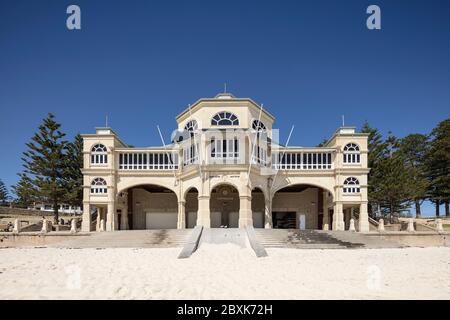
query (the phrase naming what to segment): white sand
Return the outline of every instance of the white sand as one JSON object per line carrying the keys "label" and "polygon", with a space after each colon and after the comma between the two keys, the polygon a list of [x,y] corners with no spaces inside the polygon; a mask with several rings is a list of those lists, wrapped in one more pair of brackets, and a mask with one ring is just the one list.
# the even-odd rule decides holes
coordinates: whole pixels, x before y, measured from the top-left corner
{"label": "white sand", "polygon": [[249,249],[241,249],[232,245],[211,245],[205,244],[190,259],[180,260],[176,259],[181,249],[107,249],[103,250],[87,249],[0,249],[0,298],[25,299],[78,299],[82,298],[99,299],[107,298],[120,299],[256,299],[382,299],[450,299],[450,248],[428,248],[349,250],[318,250],[268,249],[269,257],[257,259]]}

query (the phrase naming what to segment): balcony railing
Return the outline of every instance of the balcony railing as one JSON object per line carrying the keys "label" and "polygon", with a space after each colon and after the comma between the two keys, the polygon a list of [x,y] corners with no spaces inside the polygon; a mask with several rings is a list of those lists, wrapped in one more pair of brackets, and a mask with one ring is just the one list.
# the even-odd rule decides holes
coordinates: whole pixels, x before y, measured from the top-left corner
{"label": "balcony railing", "polygon": [[119,170],[173,170],[178,169],[179,165],[179,159],[177,151],[166,151],[168,152],[161,151],[155,152],[119,152]]}
{"label": "balcony railing", "polygon": [[279,170],[328,170],[333,168],[333,157],[332,152],[288,152],[284,153],[281,152],[277,153],[272,153],[272,168]]}

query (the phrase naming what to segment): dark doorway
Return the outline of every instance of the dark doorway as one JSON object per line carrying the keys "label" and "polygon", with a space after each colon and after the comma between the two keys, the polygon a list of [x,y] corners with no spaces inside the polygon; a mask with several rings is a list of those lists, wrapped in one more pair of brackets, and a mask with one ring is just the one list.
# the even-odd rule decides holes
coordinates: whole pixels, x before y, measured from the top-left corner
{"label": "dark doorway", "polygon": [[296,221],[296,212],[273,212],[272,216],[273,222],[273,228],[280,229],[296,229],[297,224]]}

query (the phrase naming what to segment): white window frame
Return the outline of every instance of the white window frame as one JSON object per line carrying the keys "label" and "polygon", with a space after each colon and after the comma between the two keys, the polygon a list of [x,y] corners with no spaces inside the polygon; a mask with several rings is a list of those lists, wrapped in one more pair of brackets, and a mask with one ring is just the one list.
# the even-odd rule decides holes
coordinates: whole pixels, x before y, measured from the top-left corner
{"label": "white window frame", "polygon": [[360,194],[360,184],[358,179],[354,177],[347,177],[344,182],[343,185],[343,193],[348,195],[359,194]]}

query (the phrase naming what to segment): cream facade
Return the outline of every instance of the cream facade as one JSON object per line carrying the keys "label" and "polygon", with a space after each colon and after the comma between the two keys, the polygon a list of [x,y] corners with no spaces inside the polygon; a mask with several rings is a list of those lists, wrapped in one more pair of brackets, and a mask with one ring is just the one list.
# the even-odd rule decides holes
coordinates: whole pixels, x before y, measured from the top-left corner
{"label": "cream facade", "polygon": [[357,231],[369,232],[367,205],[367,134],[356,133],[354,127],[343,127],[338,129],[323,147],[310,148],[300,147],[286,147],[277,142],[277,130],[273,128],[275,117],[249,98],[237,98],[228,93],[221,93],[214,98],[200,99],[176,117],[177,128],[174,132],[170,144],[160,147],[139,148],[131,147],[124,143],[111,128],[96,128],[96,134],[84,134],[84,173],[83,231],[184,228],[192,228],[199,225],[209,228],[226,227],[285,228],[339,230],[348,230],[351,217],[357,221]]}

